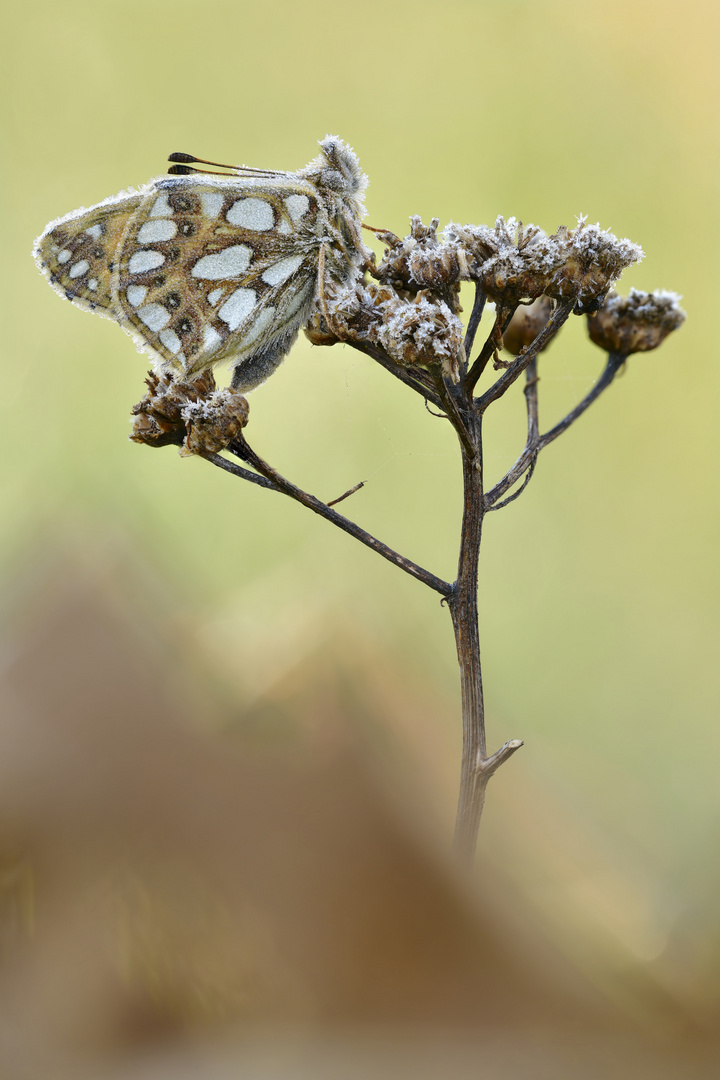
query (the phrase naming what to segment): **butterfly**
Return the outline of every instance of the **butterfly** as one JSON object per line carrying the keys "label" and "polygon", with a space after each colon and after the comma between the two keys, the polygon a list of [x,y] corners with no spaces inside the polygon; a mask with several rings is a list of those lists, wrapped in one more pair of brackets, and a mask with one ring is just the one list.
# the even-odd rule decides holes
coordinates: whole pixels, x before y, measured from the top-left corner
{"label": "butterfly", "polygon": [[223,361],[233,365],[232,388],[244,392],[262,383],[281,363],[317,301],[322,308],[327,289],[347,282],[369,264],[373,254],[363,245],[360,230],[365,211],[362,200],[367,180],[353,151],[340,138],[328,136],[320,142],[320,155],[297,173],[219,165],[231,173],[206,172],[190,167],[188,163],[214,164],[185,154],[171,154],[171,174],[153,179],[139,189],[122,192],[88,209],[81,208],[50,223],[35,243],[34,258],[54,289],[77,306],[117,321],[159,368],[190,378]]}

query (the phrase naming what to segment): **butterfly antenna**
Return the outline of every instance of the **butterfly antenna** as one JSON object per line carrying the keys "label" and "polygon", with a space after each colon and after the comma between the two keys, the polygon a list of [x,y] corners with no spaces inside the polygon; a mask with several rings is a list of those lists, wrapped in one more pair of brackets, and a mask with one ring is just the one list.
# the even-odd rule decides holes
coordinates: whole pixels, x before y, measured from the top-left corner
{"label": "butterfly antenna", "polygon": [[168,156],[168,161],[175,163],[168,171],[169,174],[184,175],[195,173],[208,173],[208,170],[194,169],[191,164],[200,164],[209,165],[216,169],[230,170],[232,174],[240,172],[244,174],[273,176],[278,175],[277,171],[242,166],[226,165],[205,160],[186,153],[176,152]]}
{"label": "butterfly antenna", "polygon": [[227,169],[234,169],[235,166],[222,164],[209,161],[204,159],[200,159],[190,154],[177,152],[170,155],[167,160],[170,162],[186,164],[203,164],[212,166],[216,168]]}

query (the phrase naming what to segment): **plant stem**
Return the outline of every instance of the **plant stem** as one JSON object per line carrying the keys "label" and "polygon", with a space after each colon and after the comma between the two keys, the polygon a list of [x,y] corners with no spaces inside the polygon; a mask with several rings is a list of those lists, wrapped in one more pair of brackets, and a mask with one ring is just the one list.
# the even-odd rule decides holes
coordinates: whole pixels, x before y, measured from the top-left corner
{"label": "plant stem", "polygon": [[463,470],[464,505],[457,581],[449,606],[454,629],[461,682],[463,729],[463,747],[460,789],[456,823],[455,844],[457,852],[463,859],[471,860],[474,854],[487,781],[476,766],[486,758],[483,687],[480,654],[478,616],[478,565],[484,509],[481,431],[481,417],[474,415],[471,434],[477,452],[471,456],[463,446],[462,460]]}
{"label": "plant stem", "polygon": [[460,672],[463,728],[463,746],[460,785],[455,832],[455,850],[464,863],[473,863],[487,784],[498,767],[523,745],[521,739],[510,740],[491,756],[487,757],[484,700],[479,635],[478,591],[478,568],[483,519],[486,511],[483,484],[482,415],[471,405],[463,410],[464,429],[472,446],[469,450],[466,439],[460,438],[463,467],[464,504],[457,578],[448,601],[455,637]]}

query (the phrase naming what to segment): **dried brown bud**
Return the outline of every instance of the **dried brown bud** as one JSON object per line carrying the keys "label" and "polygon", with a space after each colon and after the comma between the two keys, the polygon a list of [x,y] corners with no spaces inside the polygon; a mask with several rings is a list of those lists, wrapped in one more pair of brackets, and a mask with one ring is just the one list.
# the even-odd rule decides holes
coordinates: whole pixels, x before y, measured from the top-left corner
{"label": "dried brown bud", "polygon": [[622,297],[613,292],[608,295],[602,308],[595,314],[588,316],[588,329],[591,340],[607,352],[627,356],[637,352],[649,351],[659,346],[668,335],[685,321],[687,315],[679,306],[680,297],[676,293],[659,290],[649,293],[631,288],[628,297]]}
{"label": "dried brown bud", "polygon": [[553,303],[548,297],[542,296],[529,305],[519,307],[515,312],[503,336],[503,347],[512,354],[517,355],[532,344],[538,334],[545,326],[553,311]]}
{"label": "dried brown bud", "polygon": [[186,456],[195,453],[218,452],[235,439],[248,421],[249,407],[246,399],[236,391],[229,389],[217,390],[212,372],[208,369],[194,380],[176,381],[171,374],[149,374],[147,380],[148,392],[143,400],[133,407],[134,422],[130,439],[157,447],[172,444],[182,446],[181,455]]}

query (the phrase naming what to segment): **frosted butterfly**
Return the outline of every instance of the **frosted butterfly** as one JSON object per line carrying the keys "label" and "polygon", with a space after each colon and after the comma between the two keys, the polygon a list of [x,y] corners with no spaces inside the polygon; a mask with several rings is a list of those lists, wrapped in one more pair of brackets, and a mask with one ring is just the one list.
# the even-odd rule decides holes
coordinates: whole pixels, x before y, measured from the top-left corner
{"label": "frosted butterfly", "polygon": [[[137,190],[124,191],[88,209],[82,208],[50,223],[35,243],[35,259],[54,289],[77,306],[117,321],[156,365],[190,377],[223,361],[234,365],[232,387],[246,392],[265,380],[283,360],[316,300],[322,304],[327,283],[348,281],[372,257],[361,240],[362,200],[367,180],[353,151],[337,137],[329,136],[320,142],[321,154],[297,173],[228,166],[232,173],[207,173],[181,164]],[[183,154],[173,154],[169,161],[214,164]]]}

